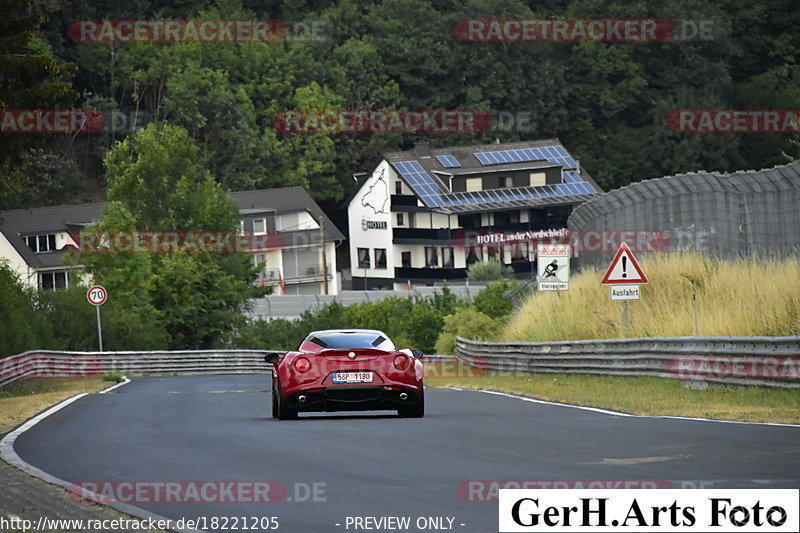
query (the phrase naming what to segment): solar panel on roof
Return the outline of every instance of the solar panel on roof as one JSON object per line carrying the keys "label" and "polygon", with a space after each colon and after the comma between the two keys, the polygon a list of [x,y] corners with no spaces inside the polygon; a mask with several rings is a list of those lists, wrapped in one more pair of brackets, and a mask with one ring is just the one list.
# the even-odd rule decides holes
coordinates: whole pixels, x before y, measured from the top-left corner
{"label": "solar panel on roof", "polygon": [[450,155],[443,155],[441,156],[436,156],[436,158],[444,167],[449,168],[455,168],[463,166],[456,160],[454,156]]}
{"label": "solar panel on roof", "polygon": [[[481,165],[487,165],[544,160],[562,165],[564,183],[531,187],[521,187],[510,189],[493,189],[471,192],[448,193],[442,190],[439,185],[416,160],[392,163],[396,170],[401,174],[421,200],[431,207],[446,207],[449,212],[469,211],[479,204],[487,206],[518,206],[534,201],[547,203],[549,198],[564,196],[577,196],[597,193],[592,185],[584,181],[575,170],[577,166],[575,161],[562,146],[542,147],[474,153]],[[447,154],[435,157],[445,168],[454,168],[462,166],[452,155]]]}
{"label": "solar panel on roof", "polygon": [[577,163],[562,146],[551,146],[549,147],[530,148],[513,150],[506,150],[487,152],[479,152],[475,154],[476,158],[484,165],[488,165],[518,162],[544,160],[562,165],[566,169],[573,169],[577,168]]}
{"label": "solar panel on roof", "polygon": [[439,188],[424,168],[420,165],[418,161],[413,160],[411,161],[392,163],[395,168],[404,178],[415,193],[428,205],[432,207],[438,207],[444,205]]}

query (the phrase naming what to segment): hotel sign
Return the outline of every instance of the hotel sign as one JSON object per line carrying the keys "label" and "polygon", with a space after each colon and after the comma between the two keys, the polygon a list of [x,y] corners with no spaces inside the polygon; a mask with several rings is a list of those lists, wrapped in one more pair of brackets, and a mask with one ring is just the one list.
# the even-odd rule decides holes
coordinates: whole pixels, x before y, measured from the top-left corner
{"label": "hotel sign", "polygon": [[362,225],[362,230],[366,231],[372,229],[379,229],[384,230],[388,229],[388,221],[382,221],[368,220],[362,217],[361,227]]}

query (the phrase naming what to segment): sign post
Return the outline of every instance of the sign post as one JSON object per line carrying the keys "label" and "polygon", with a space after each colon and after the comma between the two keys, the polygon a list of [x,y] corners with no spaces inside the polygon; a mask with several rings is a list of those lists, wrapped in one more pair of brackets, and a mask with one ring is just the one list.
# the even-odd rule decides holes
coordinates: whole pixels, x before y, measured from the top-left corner
{"label": "sign post", "polygon": [[635,257],[627,244],[622,242],[600,284],[610,285],[610,300],[623,302],[623,331],[624,337],[628,337],[628,300],[640,300],[640,289],[639,284],[647,284],[648,280]]}
{"label": "sign post", "polygon": [[102,329],[101,322],[100,306],[106,302],[108,295],[106,289],[99,285],[93,285],[87,292],[87,299],[89,303],[95,306],[97,315],[98,338],[99,342],[99,351],[102,352],[103,350]]}

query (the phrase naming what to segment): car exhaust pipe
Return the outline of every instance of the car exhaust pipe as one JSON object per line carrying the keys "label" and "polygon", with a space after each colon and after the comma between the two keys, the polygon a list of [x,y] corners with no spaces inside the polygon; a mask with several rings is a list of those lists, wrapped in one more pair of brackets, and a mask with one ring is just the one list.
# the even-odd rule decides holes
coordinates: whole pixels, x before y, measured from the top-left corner
{"label": "car exhaust pipe", "polygon": [[407,400],[408,396],[407,393],[403,392],[401,392],[399,396],[400,399],[403,400]]}
{"label": "car exhaust pipe", "polygon": [[307,398],[305,395],[300,395],[298,398],[299,403],[306,403],[304,402],[308,399]]}

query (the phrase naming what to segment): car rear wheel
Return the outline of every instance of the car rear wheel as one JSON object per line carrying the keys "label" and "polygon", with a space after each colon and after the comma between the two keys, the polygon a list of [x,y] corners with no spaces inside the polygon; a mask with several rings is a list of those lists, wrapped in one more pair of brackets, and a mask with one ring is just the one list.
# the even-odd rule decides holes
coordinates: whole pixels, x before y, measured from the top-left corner
{"label": "car rear wheel", "polygon": [[273,387],[273,399],[275,403],[273,405],[273,411],[277,410],[277,417],[281,420],[292,420],[298,418],[298,412],[288,407],[286,399],[283,396],[279,386],[277,388]]}
{"label": "car rear wheel", "polygon": [[398,414],[403,417],[418,418],[424,417],[425,408],[424,395],[424,389],[421,382],[420,384],[420,392],[416,400],[410,405],[402,407],[398,409]]}
{"label": "car rear wheel", "polygon": [[272,392],[271,396],[272,402],[272,418],[279,418],[279,409],[277,395],[277,390],[275,380],[273,380],[272,387]]}

